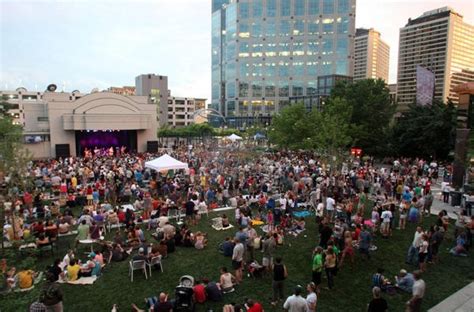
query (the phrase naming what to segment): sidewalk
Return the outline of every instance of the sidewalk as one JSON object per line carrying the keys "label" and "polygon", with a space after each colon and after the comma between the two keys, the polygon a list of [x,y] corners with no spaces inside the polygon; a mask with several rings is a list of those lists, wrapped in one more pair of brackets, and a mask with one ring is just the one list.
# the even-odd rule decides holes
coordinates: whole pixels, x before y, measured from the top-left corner
{"label": "sidewalk", "polygon": [[474,282],[473,282],[458,291],[441,302],[435,306],[428,310],[428,312],[470,312],[474,311]]}
{"label": "sidewalk", "polygon": [[441,199],[441,189],[439,185],[435,184],[433,184],[431,190],[434,197],[434,198],[431,210],[431,214],[436,215],[442,210],[446,210],[450,219],[454,219],[457,220],[457,216],[454,212],[458,213],[462,212],[460,206],[454,206],[454,207],[447,203],[444,203]]}

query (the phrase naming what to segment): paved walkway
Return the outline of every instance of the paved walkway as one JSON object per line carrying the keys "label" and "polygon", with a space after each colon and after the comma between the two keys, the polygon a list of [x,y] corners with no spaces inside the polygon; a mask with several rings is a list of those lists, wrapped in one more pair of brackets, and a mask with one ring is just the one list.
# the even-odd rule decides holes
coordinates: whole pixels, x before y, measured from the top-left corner
{"label": "paved walkway", "polygon": [[431,211],[431,215],[432,214],[437,216],[440,211],[445,210],[448,212],[448,216],[452,219],[457,219],[457,215],[453,212],[460,213],[462,209],[458,206],[454,206],[454,207],[449,204],[442,201],[441,187],[437,184],[433,184],[431,189],[434,196],[434,199]]}
{"label": "paved walkway", "polygon": [[468,285],[447,298],[435,306],[428,310],[428,312],[474,312],[474,281]]}

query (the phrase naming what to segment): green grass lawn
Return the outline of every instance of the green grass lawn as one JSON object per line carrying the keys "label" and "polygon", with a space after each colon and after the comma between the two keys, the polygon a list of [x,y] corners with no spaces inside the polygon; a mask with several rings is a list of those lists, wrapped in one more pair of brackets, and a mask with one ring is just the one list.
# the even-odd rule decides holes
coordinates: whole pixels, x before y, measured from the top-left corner
{"label": "green grass lawn", "polygon": [[[153,276],[147,280],[136,270],[133,284],[128,277],[128,262],[113,263],[106,268],[104,273],[94,285],[63,285],[65,311],[109,311],[115,302],[122,311],[130,310],[130,304],[135,303],[144,308],[143,298],[156,295],[161,291],[169,292],[174,298],[174,290],[181,276],[188,274],[197,278],[206,277],[212,280],[219,279],[219,267],[224,266],[231,267],[231,260],[220,254],[217,249],[218,244],[227,236],[234,236],[236,229],[218,232],[212,229],[207,218],[203,217],[199,225],[192,229],[209,233],[209,243],[206,249],[199,251],[192,248],[179,248],[163,261],[164,273],[153,271]],[[354,270],[348,265],[342,268],[335,279],[335,287],[332,291],[322,290],[318,303],[318,311],[365,311],[367,303],[371,300],[371,276],[379,266],[385,268],[385,275],[393,280],[393,276],[402,268],[409,270],[414,269],[404,264],[406,252],[412,240],[415,226],[409,224],[404,232],[396,230],[390,239],[375,238],[375,244],[379,247],[370,261],[357,255]],[[473,256],[459,258],[449,255],[446,249],[453,244],[451,228],[440,250],[440,264],[429,267],[423,278],[428,285],[423,306],[424,311],[466,285],[474,279]],[[282,257],[288,268],[289,276],[285,283],[286,289],[285,296],[290,295],[294,286],[298,284],[304,285],[311,280],[311,254],[318,241],[317,229],[313,218],[307,220],[307,230],[298,237],[286,237],[284,246],[278,248],[276,254]],[[269,303],[271,295],[271,278],[253,279],[245,276],[244,282],[231,294],[225,295],[223,301],[217,304],[207,303],[198,307],[196,311],[205,311],[209,308],[219,312],[225,303],[236,302],[243,302],[244,298],[254,298],[261,302],[267,311],[282,311],[282,306],[272,307]],[[25,311],[30,303],[38,297],[39,286],[29,293],[13,293],[0,298],[0,311]],[[404,311],[404,304],[409,298],[409,294],[399,294],[392,296],[384,295],[388,302],[390,311]],[[43,268],[52,262],[52,258],[43,258],[37,261],[37,268]],[[436,221],[433,215],[424,222],[425,228]],[[67,249],[66,243],[60,251],[61,259]],[[261,262],[261,252],[256,252],[257,259]],[[79,253],[85,261],[84,248]],[[216,215],[210,212],[209,219]],[[324,278],[322,287],[327,285]]]}

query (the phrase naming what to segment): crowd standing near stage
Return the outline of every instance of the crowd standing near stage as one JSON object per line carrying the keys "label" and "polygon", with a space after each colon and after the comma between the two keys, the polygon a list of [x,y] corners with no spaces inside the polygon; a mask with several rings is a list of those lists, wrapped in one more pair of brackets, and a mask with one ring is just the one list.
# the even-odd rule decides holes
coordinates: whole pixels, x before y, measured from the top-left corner
{"label": "crowd standing near stage", "polygon": [[[84,277],[100,277],[103,266],[127,260],[148,262],[155,258],[163,259],[180,247],[205,249],[213,233],[192,232],[192,226],[200,222],[200,213],[221,207],[229,207],[233,209],[220,212],[213,225],[220,229],[235,226],[235,231],[221,245],[221,253],[229,258],[229,266],[221,268],[219,281],[194,280],[192,304],[201,304],[208,300],[225,302],[225,295],[246,286],[245,274],[272,276],[272,305],[290,311],[317,311],[319,296],[330,296],[331,290],[338,288],[337,273],[361,259],[370,259],[377,250],[373,237],[390,240],[394,231],[404,231],[407,223],[418,224],[411,245],[407,247],[406,264],[400,263],[400,273],[394,280],[384,276],[384,268],[375,268],[372,280],[372,299],[368,304],[368,311],[386,311],[397,307],[388,307],[384,296],[404,291],[413,295],[406,304],[407,311],[420,311],[426,287],[423,277],[430,265],[437,265],[439,252],[450,224],[445,210],[432,217],[433,226],[423,229],[422,220],[430,215],[434,197],[432,186],[438,179],[443,181],[442,190],[444,199],[449,198],[448,166],[440,177],[438,164],[420,159],[392,159],[382,166],[376,166],[371,159],[349,158],[337,168],[332,168],[310,152],[267,152],[250,159],[242,151],[203,146],[181,146],[169,151],[171,156],[190,165],[188,172],[156,172],[144,166],[146,161],[155,158],[158,154],[129,154],[122,150],[118,155],[89,153],[84,157],[74,157],[36,161],[31,163],[29,170],[33,185],[23,190],[15,186],[9,190],[13,208],[17,213],[9,217],[3,233],[10,242],[34,237],[34,246],[39,249],[50,246],[62,235],[75,235],[76,246],[61,259],[57,259],[47,273],[47,281],[39,299],[31,307],[39,312],[43,307],[62,312],[62,292],[55,281],[72,282]],[[284,291],[289,272],[283,258],[274,257],[276,248],[285,248],[285,237],[291,235],[303,239],[318,239],[308,263],[308,279],[295,286],[293,295],[288,296]],[[2,292],[33,287],[38,273],[23,267],[20,272],[13,265],[2,261],[3,284]],[[472,245],[474,218],[461,213],[455,224],[455,246],[450,246],[453,256],[465,256]],[[224,311],[263,311],[262,302],[266,298],[251,298],[243,304],[224,304]],[[147,304],[147,309],[154,311],[171,311],[178,302],[161,293]],[[77,246],[88,240],[99,243],[82,264],[75,255]],[[319,234],[304,233],[306,221],[316,219]],[[172,217],[181,213],[185,215],[184,224],[174,225]],[[104,240],[105,229],[113,232],[111,240]],[[145,237],[145,231],[150,231],[154,240],[151,244]],[[84,207],[79,216],[73,212],[76,206]],[[230,222],[228,216],[234,214],[236,223]],[[257,234],[256,227],[262,228],[264,235]],[[256,250],[263,251],[257,257]],[[136,304],[133,309],[141,311]]]}

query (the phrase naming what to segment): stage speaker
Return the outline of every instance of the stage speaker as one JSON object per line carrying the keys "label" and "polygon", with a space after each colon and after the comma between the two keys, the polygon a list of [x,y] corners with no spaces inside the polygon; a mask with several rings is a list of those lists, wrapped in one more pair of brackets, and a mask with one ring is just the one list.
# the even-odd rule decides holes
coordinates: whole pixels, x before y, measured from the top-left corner
{"label": "stage speaker", "polygon": [[151,153],[155,153],[158,152],[158,141],[147,141],[147,152]]}
{"label": "stage speaker", "polygon": [[56,144],[55,146],[56,156],[57,158],[62,157],[60,158],[65,158],[70,156],[70,145],[68,144]]}

